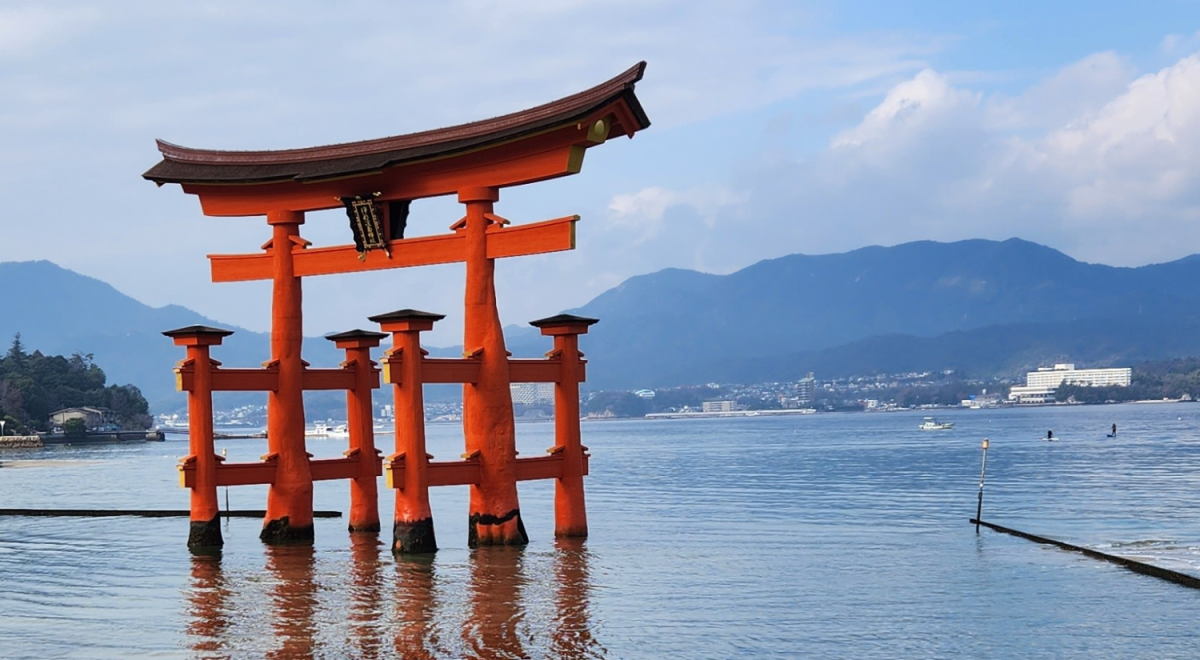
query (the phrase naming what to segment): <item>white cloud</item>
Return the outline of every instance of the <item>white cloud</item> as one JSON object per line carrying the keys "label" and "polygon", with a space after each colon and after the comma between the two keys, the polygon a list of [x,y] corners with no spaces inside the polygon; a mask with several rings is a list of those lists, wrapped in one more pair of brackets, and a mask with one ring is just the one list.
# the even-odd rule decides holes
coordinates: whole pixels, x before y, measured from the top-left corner
{"label": "white cloud", "polygon": [[[729,212],[746,204],[750,193],[735,191],[723,186],[711,186],[678,191],[657,187],[645,188],[635,193],[615,195],[608,205],[608,222],[604,225],[607,232],[617,234],[630,250],[646,244],[655,244],[654,254],[660,256],[670,255],[674,264],[707,271],[714,265],[707,262],[704,247],[706,233],[712,231],[719,219],[729,222],[738,216]],[[671,244],[665,250],[659,239]]]}
{"label": "white cloud", "polygon": [[[1155,74],[1146,75],[1134,81],[1127,90],[1094,115],[1050,134],[1032,150],[1064,192],[1066,222],[1073,226],[1083,223],[1095,223],[1111,236],[1120,237],[1119,243],[1106,245],[1106,250],[1121,251],[1126,259],[1139,259],[1158,252],[1177,257],[1200,250],[1200,232],[1195,225],[1200,213],[1200,160],[1200,55],[1193,55]],[[1098,252],[1098,256],[1121,260],[1120,256]]]}
{"label": "white cloud", "polygon": [[661,220],[664,213],[669,207],[677,203],[680,196],[673,191],[658,187],[650,187],[631,194],[619,194],[610,201],[608,208],[611,217],[620,224],[631,224],[637,222],[656,222]]}
{"label": "white cloud", "polygon": [[748,194],[736,192],[722,186],[695,188],[685,191],[676,191],[658,187],[649,187],[632,194],[620,194],[613,197],[609,204],[610,217],[620,224],[628,224],[636,222],[660,222],[668,208],[675,206],[687,206],[692,208],[702,217],[711,221],[723,207],[744,203],[748,198]]}
{"label": "white cloud", "polygon": [[1014,130],[1043,131],[1062,127],[1071,121],[1078,121],[1091,115],[1124,91],[1136,75],[1136,70],[1127,59],[1114,52],[1108,51],[1093,54],[1067,66],[1013,98],[997,97],[990,99],[987,108],[989,126],[996,131]]}
{"label": "white cloud", "polygon": [[1134,78],[1129,63],[1112,53],[1098,53],[1063,68],[1015,96],[998,97],[953,84],[948,76],[926,69],[892,87],[857,124],[836,134],[826,148],[811,156],[782,159],[770,151],[757,163],[744,163],[725,189],[740,192],[702,213],[678,192],[653,186],[614,198],[609,209],[615,219],[648,222],[651,228],[614,225],[639,251],[652,252],[675,266],[697,266],[724,273],[764,258],[798,252],[822,253],[923,239],[946,240],[1020,237],[1049,244],[1078,258],[1118,265],[1133,265],[1175,259],[1200,250],[1200,55],[1185,57],[1156,73]]}
{"label": "white cloud", "polygon": [[[870,174],[855,169],[838,196],[815,199],[821,206],[840,207],[841,215],[861,214],[851,220],[857,242],[896,242],[926,238],[955,239],[982,235],[997,238],[1015,235],[1052,244],[1079,258],[1127,266],[1176,258],[1200,251],[1200,229],[1194,221],[1200,214],[1200,107],[1200,55],[1191,55],[1160,71],[1130,81],[1130,65],[1111,53],[1100,53],[1065,68],[1007,104],[1012,112],[1029,120],[1000,122],[976,93],[949,87],[944,78],[927,71],[893,89],[860,125],[843,134],[821,159],[823,167],[834,161],[872,162]],[[876,141],[898,146],[889,151],[867,149]],[[881,202],[856,203],[853,198],[872,195]]]}
{"label": "white cloud", "polygon": [[970,111],[978,105],[980,98],[978,94],[952,87],[946,77],[926,68],[911,80],[903,82],[891,89],[880,104],[868,113],[859,125],[836,136],[831,144],[834,149],[846,147],[862,147],[868,143],[886,141],[894,141],[898,138],[917,136],[937,127],[943,121],[964,110]]}

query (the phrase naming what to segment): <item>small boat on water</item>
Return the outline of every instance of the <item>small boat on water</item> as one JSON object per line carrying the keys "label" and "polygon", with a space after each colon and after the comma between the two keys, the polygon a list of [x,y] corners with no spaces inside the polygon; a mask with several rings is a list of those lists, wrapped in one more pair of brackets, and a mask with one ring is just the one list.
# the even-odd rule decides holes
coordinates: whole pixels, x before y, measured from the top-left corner
{"label": "small boat on water", "polygon": [[954,422],[939,422],[935,417],[925,417],[923,421],[918,428],[923,431],[940,430],[948,430],[954,427]]}
{"label": "small boat on water", "polygon": [[306,438],[347,438],[349,435],[346,425],[342,424],[334,426],[330,426],[325,423],[317,422],[312,428],[306,429],[305,434]]}

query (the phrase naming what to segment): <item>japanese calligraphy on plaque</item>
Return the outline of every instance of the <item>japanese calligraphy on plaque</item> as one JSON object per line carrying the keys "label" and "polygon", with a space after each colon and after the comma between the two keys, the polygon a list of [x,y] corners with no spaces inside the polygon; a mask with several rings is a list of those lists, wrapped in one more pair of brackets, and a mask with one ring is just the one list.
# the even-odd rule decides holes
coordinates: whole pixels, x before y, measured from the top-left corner
{"label": "japanese calligraphy on plaque", "polygon": [[388,253],[387,238],[384,233],[380,210],[374,199],[375,195],[363,195],[340,198],[347,212],[359,260],[365,260],[367,250],[382,249]]}

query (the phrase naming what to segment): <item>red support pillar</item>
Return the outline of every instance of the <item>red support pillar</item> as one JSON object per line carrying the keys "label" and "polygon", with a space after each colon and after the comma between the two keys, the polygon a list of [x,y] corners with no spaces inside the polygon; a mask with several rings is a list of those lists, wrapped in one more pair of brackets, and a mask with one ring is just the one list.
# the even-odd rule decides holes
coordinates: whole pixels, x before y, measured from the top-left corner
{"label": "red support pillar", "polygon": [[493,205],[499,196],[497,188],[465,188],[459,191],[459,201],[467,207],[462,230],[466,244],[465,254],[466,270],[464,354],[480,356],[481,365],[477,382],[464,384],[463,419],[467,455],[477,454],[481,464],[481,482],[470,487],[468,546],[473,547],[484,545],[525,545],[528,538],[520,513],[516,483],[515,423],[511,396],[508,358],[496,303],[494,280],[495,260],[487,258],[487,228],[493,221]]}
{"label": "red support pillar", "polygon": [[370,349],[378,346],[387,334],[357,329],[346,332],[325,336],[327,340],[334,341],[337,348],[346,350],[346,359],[342,367],[355,370],[354,388],[347,391],[347,410],[349,449],[344,455],[359,460],[356,476],[350,480],[350,512],[348,528],[350,532],[378,533],[381,529],[378,508],[377,468],[380,454],[374,443],[372,390],[375,385],[376,365],[370,358]]}
{"label": "red support pillar", "polygon": [[190,524],[188,546],[191,550],[201,552],[219,549],[224,545],[219,522],[219,503],[217,495],[217,465],[221,458],[215,454],[213,434],[212,369],[215,363],[210,357],[209,346],[220,345],[224,337],[231,335],[232,331],[197,325],[163,332],[165,336],[171,337],[176,345],[187,347],[186,359],[175,368],[178,375],[187,370],[192,371],[192,388],[188,393],[189,429],[189,456],[185,458],[181,467],[190,464],[195,465],[195,481],[190,494]]}
{"label": "red support pillar", "polygon": [[563,454],[562,476],[556,481],[555,502],[556,537],[586,538],[588,534],[583,480],[585,448],[581,444],[579,398],[579,383],[581,379],[582,357],[578,347],[578,336],[587,333],[588,327],[598,322],[596,319],[564,314],[531,322],[533,326],[540,328],[542,335],[554,336],[554,351],[550,354],[560,359],[560,373],[555,386],[555,424],[556,446],[550,451]]}
{"label": "red support pillar", "polygon": [[273,267],[272,329],[271,334],[272,362],[279,366],[278,390],[268,392],[267,417],[268,455],[277,457],[278,464],[275,481],[269,487],[266,514],[260,539],[267,543],[307,543],[313,541],[313,481],[304,438],[305,418],[303,401],[302,320],[301,278],[295,274],[292,250],[305,244],[299,235],[299,225],[304,222],[304,213],[291,211],[268,212],[267,221],[273,228],[271,248]]}
{"label": "red support pillar", "polygon": [[[379,323],[384,331],[392,333],[393,345],[384,358],[384,381],[393,384],[395,433],[395,453],[387,458],[388,483],[396,488],[392,551],[396,555],[436,552],[437,548],[429,497],[429,458],[426,451],[422,365],[425,353],[420,346],[420,333],[432,329],[435,322],[444,319],[443,315],[407,309],[370,317],[371,322]],[[393,468],[403,466],[403,484],[393,483]]]}

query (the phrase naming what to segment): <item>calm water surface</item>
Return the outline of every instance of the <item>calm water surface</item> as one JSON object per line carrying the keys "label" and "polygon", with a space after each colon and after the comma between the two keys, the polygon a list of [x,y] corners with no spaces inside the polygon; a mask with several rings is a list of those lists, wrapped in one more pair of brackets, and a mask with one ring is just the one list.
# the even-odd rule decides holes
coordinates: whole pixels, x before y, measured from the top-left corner
{"label": "calm water surface", "polygon": [[[388,552],[389,538],[350,538],[343,519],[318,520],[313,548],[267,548],[257,541],[261,520],[227,521],[222,556],[195,559],[186,551],[186,519],[66,519],[0,518],[0,658],[294,658],[741,658],[1200,658],[1200,593],[1079,556],[973,527],[982,437],[991,438],[983,518],[1004,525],[1200,575],[1200,404],[1132,405],[960,411],[939,416],[958,425],[950,432],[919,432],[920,413],[815,415],[801,417],[586,423],[582,429],[593,456],[587,492],[591,538],[581,545],[553,541],[552,483],[524,482],[519,495],[532,542],[526,549],[466,549],[466,487],[434,489],[433,504],[440,551],[431,558],[396,560]],[[177,436],[166,443],[5,451],[0,457],[0,507],[187,508],[174,468],[187,443]],[[552,424],[518,425],[521,455],[537,455],[552,444]],[[458,427],[430,426],[430,451],[441,458],[463,451]],[[317,483],[316,508],[347,510],[345,483]],[[254,460],[265,451],[262,440],[222,440],[231,460]],[[263,508],[265,487],[240,487],[229,492],[232,508]],[[339,456],[344,441],[315,440],[309,449],[318,456]],[[393,499],[386,492],[380,508],[388,519]],[[1104,438],[1112,422],[1120,426],[1119,438]]]}

